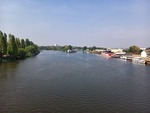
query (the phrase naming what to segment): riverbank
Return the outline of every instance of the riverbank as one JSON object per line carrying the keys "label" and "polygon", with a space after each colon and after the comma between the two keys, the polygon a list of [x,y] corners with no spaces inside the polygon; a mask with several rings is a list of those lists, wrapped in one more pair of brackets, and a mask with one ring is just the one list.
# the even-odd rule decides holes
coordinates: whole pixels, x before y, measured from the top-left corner
{"label": "riverbank", "polygon": [[7,34],[0,31],[0,62],[7,62],[11,61],[20,60],[30,57],[35,56],[40,53],[38,46],[31,41],[27,38],[27,39],[16,38],[15,36],[11,34],[7,35]]}
{"label": "riverbank", "polygon": [[[109,58],[107,57],[112,58],[124,59],[124,60],[139,64],[141,64],[150,65],[150,56],[146,57],[141,57],[141,55],[139,54],[129,53],[123,54],[125,55],[116,56],[114,52],[111,56],[102,54],[101,52],[91,51],[88,53],[100,55],[101,56]],[[136,61],[136,62],[133,61],[137,60]],[[122,57],[123,56],[125,57]]]}
{"label": "riverbank", "polygon": [[23,60],[27,58],[36,56],[37,55],[41,52],[39,51],[37,51],[37,52],[33,54],[34,53],[30,53],[30,57],[29,54],[27,55],[29,56],[25,56],[21,58],[19,57],[15,57],[8,55],[4,55],[0,57],[0,63],[10,62],[19,60]]}

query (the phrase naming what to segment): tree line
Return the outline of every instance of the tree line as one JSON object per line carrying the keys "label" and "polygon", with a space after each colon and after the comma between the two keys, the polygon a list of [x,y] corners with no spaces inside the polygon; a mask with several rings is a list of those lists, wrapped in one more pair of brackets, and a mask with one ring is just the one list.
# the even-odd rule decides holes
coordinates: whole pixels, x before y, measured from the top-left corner
{"label": "tree line", "polygon": [[39,46],[39,49],[42,50],[48,50],[61,51],[67,51],[68,49],[72,50],[73,49],[77,49],[77,47],[74,47],[70,45],[66,45],[62,46]]}
{"label": "tree line", "polygon": [[30,57],[38,54],[39,53],[38,46],[28,39],[24,39],[16,38],[14,35],[10,34],[8,36],[8,40],[7,38],[7,34],[2,32],[1,30],[0,33],[0,58],[3,59],[1,58],[5,58],[7,57],[15,60],[16,59],[25,59],[26,57]]}
{"label": "tree line", "polygon": [[93,46],[94,47],[90,47],[84,46],[82,47],[69,45],[65,45],[63,46],[39,46],[39,49],[42,50],[49,50],[62,51],[67,51],[69,48],[70,50],[74,49],[82,51],[84,51],[88,49],[90,51],[92,51],[96,49],[105,49],[106,51],[106,48]]}
{"label": "tree line", "polygon": [[143,51],[140,49],[141,48],[135,45],[134,45],[132,46],[131,46],[127,49],[124,51],[135,54],[139,54]]}

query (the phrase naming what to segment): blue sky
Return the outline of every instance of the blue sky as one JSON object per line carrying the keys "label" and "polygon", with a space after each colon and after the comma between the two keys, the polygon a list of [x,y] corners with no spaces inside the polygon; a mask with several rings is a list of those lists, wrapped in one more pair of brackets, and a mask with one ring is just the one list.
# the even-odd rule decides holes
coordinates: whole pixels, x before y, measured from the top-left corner
{"label": "blue sky", "polygon": [[66,45],[70,44],[76,46],[88,46],[111,47],[124,47],[122,48],[128,47],[132,45],[136,45],[140,47],[150,47],[150,0],[0,0],[0,31],[13,34],[17,37],[24,38],[28,38],[34,42],[39,45],[52,45],[57,44],[62,45]]}

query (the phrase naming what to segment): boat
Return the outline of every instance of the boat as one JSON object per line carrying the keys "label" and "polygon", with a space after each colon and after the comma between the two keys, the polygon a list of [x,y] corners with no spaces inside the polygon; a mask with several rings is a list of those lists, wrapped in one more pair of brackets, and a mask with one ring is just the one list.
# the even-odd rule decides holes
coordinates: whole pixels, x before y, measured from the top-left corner
{"label": "boat", "polygon": [[121,58],[119,59],[127,60],[127,56],[123,55],[119,57]]}
{"label": "boat", "polygon": [[140,57],[135,57],[133,58],[132,59],[133,64],[134,63],[141,64],[145,64],[145,60],[144,60]]}
{"label": "boat", "polygon": [[133,57],[131,56],[127,56],[127,60],[126,58],[127,61],[132,62]]}
{"label": "boat", "polygon": [[109,57],[110,58],[114,56],[114,53],[109,51],[105,52],[103,52],[100,54],[106,57]]}
{"label": "boat", "polygon": [[78,51],[74,49],[71,50],[69,49],[65,52],[68,53],[76,53]]}
{"label": "boat", "polygon": [[120,55],[116,55],[116,54],[111,57],[113,58],[120,58]]}

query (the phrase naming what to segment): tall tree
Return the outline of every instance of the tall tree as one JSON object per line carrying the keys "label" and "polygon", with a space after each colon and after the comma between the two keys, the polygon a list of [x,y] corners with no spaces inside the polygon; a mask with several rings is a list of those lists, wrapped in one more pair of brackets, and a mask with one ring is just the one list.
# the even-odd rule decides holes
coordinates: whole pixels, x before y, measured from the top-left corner
{"label": "tall tree", "polygon": [[7,37],[6,33],[4,33],[3,40],[3,53],[6,54],[7,54]]}
{"label": "tall tree", "polygon": [[0,30],[0,49],[2,49],[2,42],[3,34]]}
{"label": "tall tree", "polygon": [[2,34],[4,33],[0,32],[0,50],[2,54],[6,54],[7,52],[7,37],[6,33]]}
{"label": "tall tree", "polygon": [[1,57],[3,52],[2,43],[3,33],[0,31],[0,55]]}
{"label": "tall tree", "polygon": [[70,45],[68,45],[68,49],[72,50],[72,46]]}
{"label": "tall tree", "polygon": [[83,50],[86,50],[87,48],[87,46],[85,46],[84,45]]}
{"label": "tall tree", "polygon": [[83,53],[87,48],[87,46],[84,46],[82,49]]}
{"label": "tall tree", "polygon": [[19,38],[16,38],[16,42],[17,48],[21,48],[21,43]]}
{"label": "tall tree", "polygon": [[28,39],[26,39],[25,42],[26,47],[29,46],[30,46],[30,40]]}
{"label": "tall tree", "polygon": [[135,46],[130,46],[129,49],[130,52],[139,52],[140,50],[140,48],[139,47],[134,45]]}
{"label": "tall tree", "polygon": [[15,39],[14,35],[9,34],[8,48],[8,54],[13,56],[16,57],[17,55],[17,50],[18,50]]}
{"label": "tall tree", "polygon": [[21,39],[21,48],[25,48],[25,43],[24,39]]}

